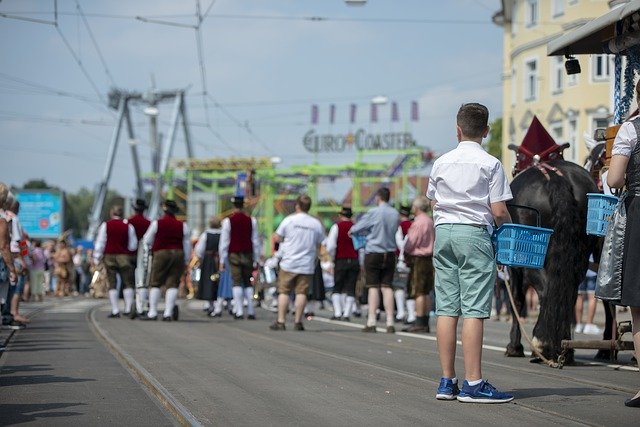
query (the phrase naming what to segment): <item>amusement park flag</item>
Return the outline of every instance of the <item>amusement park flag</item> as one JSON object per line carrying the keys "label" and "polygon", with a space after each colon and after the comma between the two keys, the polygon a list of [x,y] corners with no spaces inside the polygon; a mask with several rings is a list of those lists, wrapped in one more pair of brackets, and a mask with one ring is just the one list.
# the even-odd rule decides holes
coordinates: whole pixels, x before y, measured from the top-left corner
{"label": "amusement park flag", "polygon": [[391,121],[393,122],[397,122],[399,121],[398,106],[397,102],[393,101],[391,105]]}
{"label": "amusement park flag", "polygon": [[311,122],[313,125],[317,125],[318,123],[318,116],[319,114],[317,105],[312,105],[311,110]]}
{"label": "amusement park flag", "polygon": [[351,104],[350,107],[350,123],[352,124],[356,122],[356,118],[357,106],[356,104]]}
{"label": "amusement park flag", "polygon": [[378,119],[377,110],[377,105],[372,103],[371,105],[370,120],[372,123],[376,123]]}
{"label": "amusement park flag", "polygon": [[335,120],[336,107],[335,104],[331,104],[330,107],[330,115],[329,113],[330,119],[330,124],[334,124]]}
{"label": "amusement park flag", "polygon": [[418,102],[416,101],[412,101],[411,106],[411,120],[414,121],[419,121],[419,117]]}

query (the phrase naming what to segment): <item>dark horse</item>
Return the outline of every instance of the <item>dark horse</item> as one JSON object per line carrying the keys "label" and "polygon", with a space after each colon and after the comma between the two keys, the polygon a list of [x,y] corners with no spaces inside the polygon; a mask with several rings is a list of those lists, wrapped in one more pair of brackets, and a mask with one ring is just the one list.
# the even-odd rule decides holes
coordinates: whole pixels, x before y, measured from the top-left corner
{"label": "dark horse", "polygon": [[[599,191],[590,173],[578,164],[562,160],[553,160],[546,163],[550,168],[531,167],[518,174],[510,184],[514,198],[510,203],[536,208],[540,213],[540,226],[554,230],[550,240],[544,268],[539,270],[520,268],[511,268],[511,283],[517,311],[522,314],[525,306],[525,294],[528,286],[533,286],[538,293],[540,304],[540,313],[533,331],[533,346],[547,359],[556,360],[561,351],[561,340],[570,339],[578,286],[585,276],[589,258],[595,244],[595,238],[586,234],[587,202],[587,193]],[[514,319],[506,352],[507,356],[524,357],[519,326]],[[536,225],[536,214],[528,209],[509,207],[514,224]],[[573,352],[566,355],[566,363],[573,362]],[[559,173],[549,170],[556,167]]]}

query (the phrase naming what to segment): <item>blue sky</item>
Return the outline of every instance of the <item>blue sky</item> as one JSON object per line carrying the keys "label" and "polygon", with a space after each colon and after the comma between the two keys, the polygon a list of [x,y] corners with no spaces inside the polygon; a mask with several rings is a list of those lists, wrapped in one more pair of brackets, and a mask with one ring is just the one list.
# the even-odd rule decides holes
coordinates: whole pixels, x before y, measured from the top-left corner
{"label": "blue sky", "polygon": [[[195,24],[196,1],[145,0],[117,1],[77,0],[90,28],[89,32],[74,0],[59,0],[58,33],[55,26],[0,18],[0,168],[2,181],[18,186],[32,178],[41,178],[68,191],[94,187],[101,180],[115,117],[101,102],[112,85],[131,91],[146,91],[154,78],[157,89],[189,88],[187,105],[196,157],[280,156],[284,166],[308,164],[315,158],[303,148],[302,138],[309,129],[311,104],[320,106],[319,133],[343,133],[360,128],[373,132],[410,131],[419,144],[441,153],[455,146],[455,114],[461,102],[483,102],[490,108],[492,119],[501,115],[502,30],[490,21],[500,6],[499,0],[371,0],[363,7],[348,7],[343,0],[216,0],[201,27],[211,130],[207,126],[194,29],[141,22],[136,15],[187,24]],[[53,1],[2,0],[0,13],[53,21]],[[127,196],[133,195],[132,163],[125,137],[120,146],[110,186]],[[150,170],[150,151],[147,120],[139,107],[133,113],[143,170]],[[369,100],[379,94],[399,103],[401,123],[390,123],[390,106],[380,107],[378,124],[369,123]],[[350,163],[355,155],[320,154],[317,161],[326,164]],[[167,135],[171,113],[171,103],[160,106],[160,131]],[[420,122],[409,122],[409,106],[412,99],[420,102]],[[358,104],[358,121],[354,126],[348,123],[348,106]],[[86,77],[64,43],[64,36],[90,76]],[[179,136],[173,156],[185,157],[184,142]],[[328,124],[329,104],[336,104],[336,124]],[[92,42],[92,35],[100,49],[106,68]],[[212,1],[201,0],[202,12]],[[323,20],[302,19],[310,17],[327,17]]]}

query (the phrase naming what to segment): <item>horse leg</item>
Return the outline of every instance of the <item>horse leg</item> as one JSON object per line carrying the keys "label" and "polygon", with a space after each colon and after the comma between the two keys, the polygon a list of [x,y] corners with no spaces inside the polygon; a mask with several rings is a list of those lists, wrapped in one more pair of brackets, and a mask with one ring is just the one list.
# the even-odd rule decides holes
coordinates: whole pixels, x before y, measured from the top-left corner
{"label": "horse leg", "polygon": [[[615,306],[604,300],[602,302],[604,307],[605,317],[605,326],[603,334],[603,340],[609,340],[618,338],[617,327],[615,315]],[[617,359],[617,351],[612,355],[610,350],[599,349],[593,359],[600,360],[613,361]]]}
{"label": "horse leg", "polygon": [[526,312],[526,291],[524,288],[523,269],[519,268],[510,268],[510,274],[511,280],[510,284],[513,296],[515,307],[512,307],[512,324],[510,334],[510,341],[506,348],[505,355],[508,357],[524,357],[524,349],[521,343],[521,332],[515,314],[516,312],[522,317]]}

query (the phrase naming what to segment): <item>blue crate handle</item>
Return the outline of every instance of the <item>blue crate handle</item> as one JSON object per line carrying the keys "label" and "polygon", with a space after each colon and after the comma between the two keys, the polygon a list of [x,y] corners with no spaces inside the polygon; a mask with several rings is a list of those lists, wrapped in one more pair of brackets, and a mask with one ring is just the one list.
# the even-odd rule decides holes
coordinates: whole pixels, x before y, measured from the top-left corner
{"label": "blue crate handle", "polygon": [[[508,208],[511,207],[523,209],[527,209],[533,211],[536,215],[536,227],[540,228],[541,219],[541,215],[539,209],[535,208],[529,206],[516,204],[507,203],[506,205]],[[499,228],[495,228],[491,237],[492,242],[494,247],[494,251],[497,251],[496,242],[497,238],[496,234]],[[525,223],[520,225],[526,225]]]}

